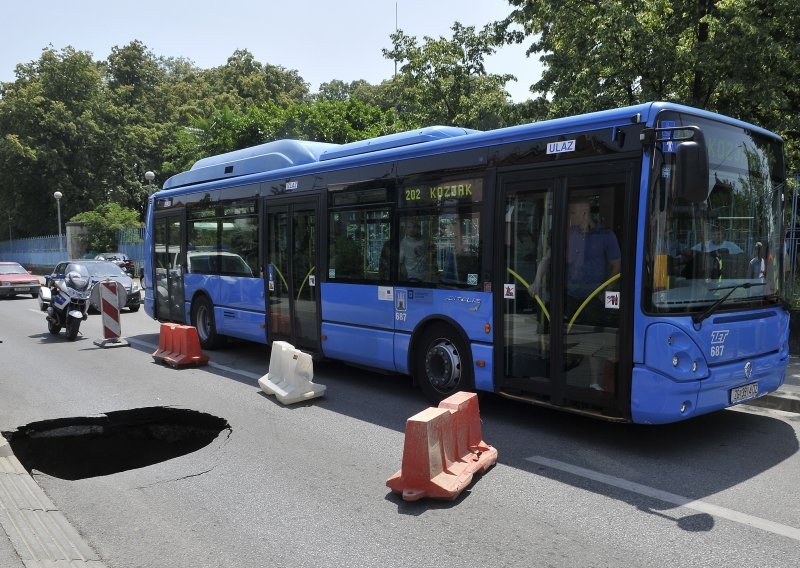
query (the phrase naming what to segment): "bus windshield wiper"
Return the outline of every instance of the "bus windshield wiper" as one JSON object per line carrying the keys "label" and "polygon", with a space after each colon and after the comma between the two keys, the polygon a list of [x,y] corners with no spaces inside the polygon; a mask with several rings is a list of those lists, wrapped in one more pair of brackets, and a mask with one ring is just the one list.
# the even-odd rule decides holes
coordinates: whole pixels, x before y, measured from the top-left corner
{"label": "bus windshield wiper", "polygon": [[735,290],[740,289],[747,289],[759,286],[764,286],[766,283],[754,283],[747,282],[734,285],[712,288],[708,291],[730,290],[727,293],[716,301],[703,312],[692,316],[693,324],[699,324],[712,315],[721,304],[730,297]]}

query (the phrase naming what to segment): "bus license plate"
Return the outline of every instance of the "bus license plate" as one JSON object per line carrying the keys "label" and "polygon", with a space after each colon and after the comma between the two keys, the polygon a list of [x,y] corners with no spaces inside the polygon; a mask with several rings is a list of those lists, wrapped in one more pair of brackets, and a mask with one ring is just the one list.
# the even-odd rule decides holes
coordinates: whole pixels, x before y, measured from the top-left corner
{"label": "bus license plate", "polygon": [[757,397],[758,395],[758,383],[752,383],[740,387],[734,388],[730,390],[730,403],[732,404]]}

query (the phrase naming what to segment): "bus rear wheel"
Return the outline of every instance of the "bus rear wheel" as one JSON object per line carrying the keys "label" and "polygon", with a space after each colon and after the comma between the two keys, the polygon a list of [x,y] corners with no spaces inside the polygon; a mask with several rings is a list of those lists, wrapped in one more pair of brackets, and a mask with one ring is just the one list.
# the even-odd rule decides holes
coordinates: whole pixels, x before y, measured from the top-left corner
{"label": "bus rear wheel", "polygon": [[191,314],[192,325],[197,328],[200,344],[202,348],[212,350],[221,346],[224,341],[224,337],[217,333],[216,328],[213,306],[208,298],[204,296],[200,296],[193,302]]}
{"label": "bus rear wheel", "polygon": [[435,324],[424,331],[417,344],[415,351],[415,377],[421,389],[428,400],[435,404],[456,392],[464,390],[471,391],[474,387],[473,374],[468,349],[461,338],[453,328],[445,324]]}

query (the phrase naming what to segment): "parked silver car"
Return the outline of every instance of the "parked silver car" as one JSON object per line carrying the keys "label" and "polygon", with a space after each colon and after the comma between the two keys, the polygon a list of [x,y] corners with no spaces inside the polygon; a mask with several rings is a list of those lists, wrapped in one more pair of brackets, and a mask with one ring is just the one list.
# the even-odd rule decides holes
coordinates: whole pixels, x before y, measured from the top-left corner
{"label": "parked silver car", "polygon": [[[125,294],[119,294],[119,309],[126,307],[133,312],[139,311],[141,304],[141,291],[139,286],[114,262],[102,260],[95,260],[78,259],[60,262],[51,273],[44,278],[49,279],[63,279],[68,265],[79,265],[85,268],[90,278],[90,283],[93,287],[90,299],[90,309],[100,311],[100,287],[93,284],[107,280],[114,280],[125,289]],[[39,306],[42,311],[46,310],[51,300],[49,287],[40,287],[39,294]]]}

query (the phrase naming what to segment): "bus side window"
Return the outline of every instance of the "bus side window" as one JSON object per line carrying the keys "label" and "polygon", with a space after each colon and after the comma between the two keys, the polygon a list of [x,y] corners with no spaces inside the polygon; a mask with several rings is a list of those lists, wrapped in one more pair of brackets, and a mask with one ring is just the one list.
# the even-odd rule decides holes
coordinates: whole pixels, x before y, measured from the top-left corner
{"label": "bus side window", "polygon": [[328,255],[329,261],[329,278],[337,280],[364,280],[373,281],[388,279],[388,258],[391,258],[391,252],[387,245],[391,230],[388,209],[366,209],[358,210],[337,211],[330,214],[329,245]]}

